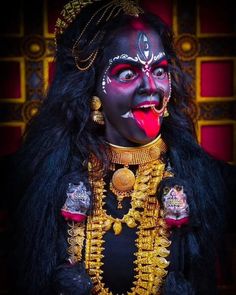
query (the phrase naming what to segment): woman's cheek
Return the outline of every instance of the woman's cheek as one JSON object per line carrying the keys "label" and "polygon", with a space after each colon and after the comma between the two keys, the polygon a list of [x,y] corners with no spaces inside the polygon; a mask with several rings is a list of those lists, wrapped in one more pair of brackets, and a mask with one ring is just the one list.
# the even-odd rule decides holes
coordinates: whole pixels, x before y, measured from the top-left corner
{"label": "woman's cheek", "polygon": [[106,89],[107,94],[110,93],[110,95],[122,95],[126,96],[127,95],[131,95],[135,90],[137,86],[136,84],[138,84],[137,81],[122,82],[118,81],[115,79],[110,79],[110,82],[107,84]]}

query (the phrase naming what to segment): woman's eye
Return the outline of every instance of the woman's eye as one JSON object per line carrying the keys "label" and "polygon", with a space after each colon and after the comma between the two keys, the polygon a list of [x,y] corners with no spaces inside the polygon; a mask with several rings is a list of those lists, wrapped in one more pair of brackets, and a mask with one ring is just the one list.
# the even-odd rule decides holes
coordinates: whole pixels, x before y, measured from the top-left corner
{"label": "woman's eye", "polygon": [[136,77],[136,73],[132,70],[130,69],[125,70],[121,71],[118,75],[119,80],[124,81],[128,81],[134,79]]}
{"label": "woman's eye", "polygon": [[164,79],[166,75],[166,72],[164,68],[160,67],[161,68],[155,68],[153,71],[153,75],[154,75],[160,79]]}

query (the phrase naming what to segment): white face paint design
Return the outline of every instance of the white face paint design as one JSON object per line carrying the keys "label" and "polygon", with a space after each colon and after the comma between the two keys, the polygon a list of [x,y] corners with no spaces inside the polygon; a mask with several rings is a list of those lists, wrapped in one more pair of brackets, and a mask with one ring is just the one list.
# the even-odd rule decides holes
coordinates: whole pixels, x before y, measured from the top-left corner
{"label": "white face paint design", "polygon": [[[104,93],[107,94],[106,89],[106,85],[110,83],[111,81],[108,75],[107,74],[110,68],[115,61],[123,60],[122,61],[122,62],[127,61],[139,62],[144,66],[142,69],[142,70],[149,78],[150,72],[150,64],[154,61],[158,61],[164,57],[165,56],[165,52],[161,52],[157,55],[155,55],[152,53],[149,59],[145,61],[145,60],[142,59],[138,53],[137,54],[135,57],[131,57],[126,54],[122,54],[113,58],[109,60],[109,64],[104,73],[102,81],[102,88]],[[147,55],[147,50],[146,53]]]}
{"label": "white face paint design", "polygon": [[[163,114],[157,114],[163,106],[163,102],[169,97],[170,87],[169,88],[168,70],[169,66],[167,54],[162,43],[160,36],[153,30],[144,24],[136,21],[135,20],[132,24],[115,32],[108,44],[101,55],[100,68],[97,76],[96,93],[100,98],[102,102],[103,111],[106,122],[106,126],[105,130],[107,139],[112,143],[127,146],[133,146],[133,143],[140,144],[145,144],[158,135],[161,127]],[[123,115],[127,115],[128,119],[124,118]],[[128,117],[133,113],[133,118]]]}

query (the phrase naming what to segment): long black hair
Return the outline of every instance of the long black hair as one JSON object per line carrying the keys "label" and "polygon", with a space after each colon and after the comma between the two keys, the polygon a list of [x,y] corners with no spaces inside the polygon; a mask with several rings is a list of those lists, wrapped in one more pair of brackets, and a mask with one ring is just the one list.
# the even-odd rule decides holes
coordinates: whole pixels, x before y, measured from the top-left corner
{"label": "long black hair", "polygon": [[[90,118],[90,100],[93,94],[99,67],[99,61],[102,57],[105,49],[112,37],[112,32],[126,24],[131,18],[122,12],[106,22],[101,22],[97,26],[90,24],[81,38],[80,43],[81,48],[80,53],[81,58],[88,55],[95,49],[99,49],[98,56],[93,65],[86,71],[80,71],[76,66],[72,48],[91,15],[100,7],[100,2],[88,5],[62,35],[57,38],[56,67],[54,79],[38,115],[31,123],[26,133],[24,143],[17,156],[18,176],[19,185],[22,196],[17,215],[18,233],[16,240],[17,245],[16,260],[18,271],[18,289],[25,294],[52,294],[51,283],[55,269],[67,260],[67,247],[66,224],[60,215],[60,210],[65,201],[68,182],[83,181],[88,187],[87,162],[91,150],[106,163],[106,156],[101,146],[105,144],[104,133],[104,127],[98,127]],[[146,13],[140,16],[144,22],[151,26],[160,35],[169,63],[172,81],[172,94],[168,107],[170,117],[164,118],[161,130],[162,136],[168,147],[168,156],[175,173],[176,179],[184,184],[189,194],[188,198],[190,207],[190,224],[181,237],[186,258],[183,273],[193,290],[197,290],[197,294],[210,294],[210,283],[209,275],[214,268],[215,243],[222,228],[224,217],[223,207],[224,184],[216,162],[201,149],[196,140],[193,124],[189,116],[190,105],[192,101],[187,90],[187,78],[182,69],[173,47],[173,37],[170,29],[159,17]],[[100,37],[90,44],[92,37],[100,30]]]}

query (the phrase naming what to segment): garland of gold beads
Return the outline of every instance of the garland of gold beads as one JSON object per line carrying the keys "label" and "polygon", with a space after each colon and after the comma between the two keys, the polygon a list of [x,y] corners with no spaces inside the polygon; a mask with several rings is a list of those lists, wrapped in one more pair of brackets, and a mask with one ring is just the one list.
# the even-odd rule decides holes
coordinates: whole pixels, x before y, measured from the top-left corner
{"label": "garland of gold beads", "polygon": [[[95,203],[94,214],[88,218],[87,227],[87,233],[85,257],[85,265],[94,283],[93,294],[113,295],[102,281],[102,276],[103,272],[101,268],[103,264],[103,237],[106,231],[110,229],[113,224],[114,234],[119,234],[122,229],[122,223],[126,223],[127,226],[134,227],[133,219],[138,225],[138,237],[135,242],[138,250],[135,254],[136,258],[135,263],[135,270],[137,274],[131,290],[127,295],[136,294],[144,295],[149,294],[157,294],[162,282],[163,278],[167,273],[165,269],[169,264],[165,257],[169,256],[169,252],[166,248],[170,246],[170,242],[168,239],[168,234],[164,220],[162,218],[158,202],[155,196],[156,190],[163,176],[165,165],[159,160],[143,165],[140,165],[136,180],[134,187],[134,192],[132,196],[131,207],[130,211],[121,219],[115,219],[107,214],[103,208],[105,195],[104,194],[104,180],[90,178],[91,183],[94,190],[95,198]],[[144,211],[135,210],[138,208]]]}
{"label": "garland of gold beads", "polygon": [[[90,181],[93,188],[94,196],[95,194],[94,216],[98,216],[104,227],[105,231],[107,231],[112,227],[114,231],[115,235],[119,235],[122,231],[122,225],[125,224],[129,227],[132,228],[136,227],[138,223],[140,223],[144,206],[147,199],[149,195],[154,195],[161,180],[163,176],[165,166],[166,165],[159,160],[150,163],[144,164],[139,166],[136,177],[133,191],[131,194],[131,207],[128,212],[121,219],[112,217],[112,216],[107,214],[103,207],[105,204],[104,200],[106,197],[104,189],[105,183],[103,179],[98,178],[94,180],[90,176]],[[95,173],[98,175],[98,172]]]}
{"label": "garland of gold beads", "polygon": [[167,273],[166,268],[169,263],[165,258],[170,254],[167,249],[170,245],[168,238],[169,234],[165,223],[162,217],[163,213],[155,196],[157,188],[163,177],[172,177],[172,172],[164,171],[165,167],[164,163],[160,160],[156,160],[140,165],[137,172],[133,191],[131,195],[131,208],[127,214],[120,219],[108,215],[103,207],[105,195],[105,183],[102,176],[102,170],[97,168],[101,167],[95,157],[92,157],[89,167],[90,177],[90,182],[94,192],[94,206],[93,215],[88,217],[87,224],[83,223],[73,223],[69,224],[69,237],[68,242],[70,246],[68,250],[71,262],[81,261],[84,245],[86,231],[85,264],[94,284],[92,294],[113,295],[102,281],[103,249],[104,239],[104,235],[109,229],[113,228],[115,234],[120,234],[124,224],[132,228],[137,226],[138,230],[138,236],[135,242],[138,250],[135,254],[136,260],[134,261],[136,274],[131,291],[126,294],[130,295],[137,294],[143,295],[152,294],[158,294],[161,285],[164,277]]}
{"label": "garland of gold beads", "polygon": [[157,200],[155,194],[158,186],[163,177],[165,165],[159,160],[158,160],[139,166],[131,201],[131,208],[127,214],[121,219],[115,218],[107,214],[103,208],[104,204],[104,180],[90,178],[95,197],[95,203],[94,214],[88,218],[87,227],[87,233],[85,257],[85,265],[93,281],[94,286],[93,290],[93,294],[112,295],[112,294],[102,281],[103,270],[101,268],[103,264],[103,236],[112,226],[115,234],[120,234],[124,223],[131,228],[138,225],[138,236],[135,242],[138,250],[135,254],[136,258],[134,262],[136,266],[135,270],[137,274],[131,290],[128,295],[138,294],[143,295],[152,294],[156,294],[160,288],[163,278],[168,273],[165,269],[169,263],[165,257],[169,256],[169,252],[166,248],[170,246],[166,225],[161,215],[162,214]]}

